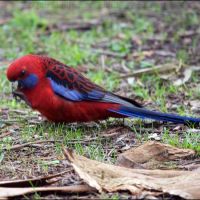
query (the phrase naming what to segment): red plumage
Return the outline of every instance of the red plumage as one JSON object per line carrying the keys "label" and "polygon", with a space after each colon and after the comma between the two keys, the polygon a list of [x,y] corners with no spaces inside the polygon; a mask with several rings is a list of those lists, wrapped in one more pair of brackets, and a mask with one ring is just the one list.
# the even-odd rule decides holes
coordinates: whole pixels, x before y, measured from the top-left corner
{"label": "red plumage", "polygon": [[120,106],[116,104],[107,103],[95,102],[80,101],[82,102],[74,102],[68,101],[54,94],[53,90],[52,90],[48,81],[44,81],[41,85],[37,87],[32,91],[24,91],[24,93],[30,103],[32,108],[37,110],[49,120],[51,121],[58,122],[80,122],[93,121],[105,119],[112,116],[116,116],[118,115],[114,113],[110,113],[107,109],[112,108],[116,108]]}
{"label": "red plumage", "polygon": [[[80,101],[73,101],[67,100],[55,94],[53,90],[47,75],[51,73],[55,75],[59,79],[60,83],[63,83],[69,87],[69,89],[78,89],[81,93],[85,93],[94,89],[101,91],[104,95],[104,89],[90,81],[82,75],[76,70],[65,65],[51,58],[43,56],[33,55],[28,55],[14,61],[9,67],[7,71],[7,78],[13,82],[18,81],[22,78],[25,79],[28,75],[33,74],[37,74],[39,79],[38,83],[35,87],[30,89],[22,88],[22,89],[18,87],[16,94],[22,98],[27,100],[26,101],[33,109],[37,110],[48,119],[55,122],[80,122],[100,120],[105,119],[109,117],[120,117],[121,115],[114,113],[108,111],[108,109],[117,109],[120,105],[116,103],[104,102],[88,101],[84,100]],[[25,77],[21,77],[21,71],[26,71]]]}

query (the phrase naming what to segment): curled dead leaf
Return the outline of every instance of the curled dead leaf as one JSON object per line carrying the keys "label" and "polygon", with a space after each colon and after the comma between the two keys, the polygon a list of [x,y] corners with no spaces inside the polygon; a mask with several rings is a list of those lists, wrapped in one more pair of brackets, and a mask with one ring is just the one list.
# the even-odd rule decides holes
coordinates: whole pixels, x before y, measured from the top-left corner
{"label": "curled dead leaf", "polygon": [[133,169],[107,164],[93,160],[87,158],[76,154],[68,150],[64,149],[64,153],[66,157],[70,162],[74,168],[76,172],[80,175],[82,179],[92,187],[97,189],[99,192],[104,191],[109,192],[126,191],[130,192],[138,197],[144,194],[153,194],[154,196],[162,194],[169,194],[178,196],[183,198],[190,199],[196,199],[200,197],[200,174],[196,172],[185,171],[171,170],[153,170]]}
{"label": "curled dead leaf", "polygon": [[121,166],[136,168],[140,167],[145,168],[151,168],[155,166],[157,167],[160,163],[161,164],[166,161],[172,161],[193,156],[195,155],[195,151],[194,151],[190,149],[183,149],[177,148],[167,144],[163,144],[158,142],[152,141],[150,141],[140,146],[135,148],[131,148],[131,149],[119,155],[118,160],[117,158],[117,163]]}

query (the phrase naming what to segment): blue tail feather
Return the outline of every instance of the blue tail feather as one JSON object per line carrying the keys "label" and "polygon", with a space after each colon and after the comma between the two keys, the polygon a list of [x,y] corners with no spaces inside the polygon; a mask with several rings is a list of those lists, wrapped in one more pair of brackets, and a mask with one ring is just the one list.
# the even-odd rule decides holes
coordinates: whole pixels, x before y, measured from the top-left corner
{"label": "blue tail feather", "polygon": [[147,118],[160,121],[166,121],[170,122],[186,124],[189,123],[200,123],[200,118],[196,118],[184,116],[182,116],[174,114],[163,113],[155,111],[145,110],[147,109],[137,107],[133,107],[121,106],[118,110],[110,109],[109,111],[122,115],[128,117],[138,117],[143,119]]}

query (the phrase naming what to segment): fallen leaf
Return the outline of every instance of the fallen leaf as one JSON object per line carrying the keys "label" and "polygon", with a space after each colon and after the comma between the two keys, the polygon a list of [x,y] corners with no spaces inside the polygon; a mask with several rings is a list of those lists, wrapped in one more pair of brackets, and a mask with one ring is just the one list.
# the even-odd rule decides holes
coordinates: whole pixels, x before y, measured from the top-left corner
{"label": "fallen leaf", "polygon": [[173,130],[174,131],[178,131],[182,129],[183,127],[183,125],[178,125],[174,127]]}
{"label": "fallen leaf", "polygon": [[141,41],[140,37],[136,36],[133,36],[132,41],[134,45],[135,42],[136,45],[141,46],[142,44],[142,39]]}
{"label": "fallen leaf", "polygon": [[135,82],[135,78],[133,77],[129,77],[127,80],[129,85],[132,86],[133,86]]}
{"label": "fallen leaf", "polygon": [[160,135],[159,137],[157,133],[152,133],[154,134],[150,134],[148,137],[148,139],[153,139],[157,141],[160,141],[161,140]]}
{"label": "fallen leaf", "polygon": [[180,78],[174,81],[173,83],[175,86],[179,86],[184,84],[185,83],[189,81],[192,75],[193,71],[200,71],[200,66],[190,66],[190,67],[185,69],[183,73],[183,78]]}
{"label": "fallen leaf", "polygon": [[190,157],[195,155],[195,151],[194,151],[190,149],[183,149],[177,148],[167,144],[163,144],[158,142],[152,141],[150,141],[140,146],[135,148],[131,148],[131,149],[119,155],[117,162],[120,166],[130,167],[134,168],[139,166],[143,168],[154,168],[154,166],[158,167],[159,163],[161,164],[166,161],[172,161],[184,158]]}
{"label": "fallen leaf", "polygon": [[175,195],[187,199],[196,199],[200,197],[200,174],[196,172],[172,170],[153,170],[133,169],[107,164],[93,160],[87,158],[76,154],[70,151],[64,149],[64,153],[66,157],[70,162],[74,169],[78,174],[87,184],[96,189],[100,192],[104,191],[109,192],[128,191],[137,196],[149,194],[153,194],[154,196],[162,194],[166,194]]}
{"label": "fallen leaf", "polygon": [[185,77],[175,80],[173,84],[176,86],[179,86],[187,82],[187,80],[188,82],[191,77],[192,73],[192,69],[188,68],[190,69],[185,69],[184,73],[183,71],[183,76]]}
{"label": "fallen leaf", "polygon": [[200,100],[191,100],[189,103],[191,107],[191,110],[194,111],[199,111],[200,105]]}

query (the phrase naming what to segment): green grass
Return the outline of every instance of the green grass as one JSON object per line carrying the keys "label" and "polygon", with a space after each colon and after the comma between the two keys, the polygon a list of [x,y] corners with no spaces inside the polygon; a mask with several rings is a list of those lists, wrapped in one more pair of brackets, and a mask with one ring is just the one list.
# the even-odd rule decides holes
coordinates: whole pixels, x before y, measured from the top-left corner
{"label": "green grass", "polygon": [[165,129],[164,128],[162,138],[164,142],[169,144],[173,146],[175,146],[181,148],[185,148],[192,149],[196,151],[199,156],[200,154],[200,137],[199,133],[190,131],[182,133],[183,137],[180,137],[179,134],[171,134],[169,130]]}
{"label": "green grass", "polygon": [[5,71],[0,69],[1,80],[0,89],[1,93],[8,94],[11,92],[11,86],[6,77],[6,75]]}

